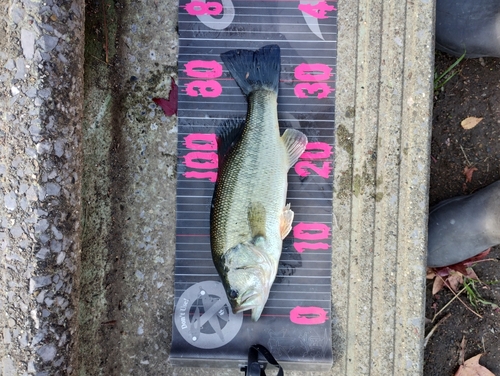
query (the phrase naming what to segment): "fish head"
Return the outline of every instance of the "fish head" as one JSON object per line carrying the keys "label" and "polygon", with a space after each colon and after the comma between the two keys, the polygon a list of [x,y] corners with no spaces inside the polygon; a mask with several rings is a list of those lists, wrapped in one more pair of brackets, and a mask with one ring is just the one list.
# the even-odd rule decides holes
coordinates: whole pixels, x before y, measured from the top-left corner
{"label": "fish head", "polygon": [[232,308],[233,312],[237,313],[251,309],[252,311],[252,320],[257,321],[261,314],[267,301],[271,287],[276,275],[276,267],[262,249],[252,244],[241,244],[231,250],[226,257],[225,270],[223,281],[227,296]]}

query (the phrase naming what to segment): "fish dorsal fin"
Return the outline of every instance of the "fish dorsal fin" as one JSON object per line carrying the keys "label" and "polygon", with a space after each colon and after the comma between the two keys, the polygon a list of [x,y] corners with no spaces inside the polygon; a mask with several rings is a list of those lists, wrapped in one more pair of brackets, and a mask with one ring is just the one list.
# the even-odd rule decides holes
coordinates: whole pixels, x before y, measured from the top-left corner
{"label": "fish dorsal fin", "polygon": [[261,237],[265,237],[266,235],[265,225],[266,221],[266,212],[265,208],[263,204],[259,202],[252,202],[248,210],[248,220],[251,232],[252,238]]}
{"label": "fish dorsal fin", "polygon": [[301,132],[292,128],[288,128],[281,137],[286,149],[288,154],[289,164],[290,169],[297,161],[302,153],[304,152],[307,145],[307,137]]}
{"label": "fish dorsal fin", "polygon": [[218,163],[219,168],[220,168],[225,158],[225,157],[239,140],[243,131],[245,124],[245,120],[242,118],[232,118],[225,121],[221,124],[217,130],[216,134],[218,157],[219,162]]}
{"label": "fish dorsal fin", "polygon": [[280,231],[282,239],[283,239],[288,235],[292,228],[292,224],[294,216],[294,212],[290,209],[290,204],[287,204],[284,208],[281,216],[280,225]]}

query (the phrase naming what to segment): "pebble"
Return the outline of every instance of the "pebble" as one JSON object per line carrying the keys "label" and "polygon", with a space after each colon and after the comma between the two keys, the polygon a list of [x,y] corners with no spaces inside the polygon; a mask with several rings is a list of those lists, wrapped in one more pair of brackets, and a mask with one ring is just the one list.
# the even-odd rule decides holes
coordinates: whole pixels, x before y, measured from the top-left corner
{"label": "pebble", "polygon": [[58,184],[49,182],[50,183],[47,183],[45,187],[46,189],[46,195],[49,196],[59,196],[61,189],[61,188]]}
{"label": "pebble", "polygon": [[45,88],[40,90],[39,89],[38,95],[43,98],[46,99],[50,97],[51,95],[51,89],[49,88]]}
{"label": "pebble", "polygon": [[55,357],[57,352],[57,350],[54,344],[48,344],[41,347],[37,350],[37,354],[41,357],[44,362],[48,362],[52,361]]}
{"label": "pebble", "polygon": [[142,271],[136,270],[135,274],[138,279],[142,281],[143,279],[144,281],[144,273],[140,272]]}
{"label": "pebble", "polygon": [[16,65],[17,71],[15,77],[15,79],[24,79],[25,77],[26,72],[25,67],[25,60],[22,58],[17,58],[16,61]]}
{"label": "pebble", "polygon": [[15,210],[17,206],[16,199],[17,198],[15,193],[12,191],[11,191],[5,195],[4,198],[4,205],[6,209],[11,210]]}
{"label": "pebble", "polygon": [[22,228],[18,225],[14,225],[10,230],[11,235],[16,239],[22,236],[23,232]]}
{"label": "pebble", "polygon": [[12,86],[11,88],[11,92],[12,96],[15,96],[19,94],[20,92],[20,91],[16,86]]}
{"label": "pebble", "polygon": [[19,24],[24,18],[25,16],[25,12],[22,8],[16,7],[12,7],[11,10],[11,17],[12,19],[15,24]]}
{"label": "pebble", "polygon": [[44,260],[50,252],[51,251],[47,248],[41,248],[39,252],[37,252],[35,256],[40,259]]}
{"label": "pebble", "polygon": [[4,357],[3,360],[3,375],[6,376],[16,376],[17,374],[17,370],[12,359],[9,357]]}
{"label": "pebble", "polygon": [[65,252],[60,252],[62,253],[59,253],[57,257],[56,262],[58,265],[62,263],[64,260],[66,255]]}
{"label": "pebble", "polygon": [[26,59],[33,59],[34,54],[35,34],[33,31],[22,29],[21,32],[21,46],[23,50],[23,55],[24,55]]}
{"label": "pebble", "polygon": [[59,40],[57,37],[55,37],[48,35],[43,35],[38,41],[38,43],[42,49],[46,52],[49,52],[53,50],[56,46]]}
{"label": "pebble", "polygon": [[53,282],[51,276],[46,275],[48,276],[44,276],[34,277],[30,278],[30,285],[29,289],[31,294],[36,290],[49,285]]}
{"label": "pebble", "polygon": [[54,146],[54,151],[56,155],[56,156],[61,157],[64,153],[65,141],[61,139],[59,139],[55,141]]}
{"label": "pebble", "polygon": [[7,328],[3,328],[3,340],[4,344],[10,344],[11,342],[11,334],[9,329]]}
{"label": "pebble", "polygon": [[5,68],[10,71],[14,69],[15,67],[15,65],[13,59],[8,59],[6,64],[4,65],[4,69]]}

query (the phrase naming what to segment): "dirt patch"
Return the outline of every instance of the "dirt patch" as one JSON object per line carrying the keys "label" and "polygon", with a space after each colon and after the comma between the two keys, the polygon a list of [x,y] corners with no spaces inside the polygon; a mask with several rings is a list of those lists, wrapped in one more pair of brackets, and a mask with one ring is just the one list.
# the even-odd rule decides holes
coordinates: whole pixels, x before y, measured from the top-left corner
{"label": "dirt patch", "polygon": [[[486,58],[482,59],[465,59],[457,67],[457,74],[452,78],[435,94],[432,137],[431,160],[430,202],[431,206],[445,199],[471,193],[500,179],[500,59]],[[437,330],[430,339],[425,349],[424,375],[453,375],[459,367],[459,355],[462,338],[466,338],[465,360],[479,353],[485,353],[479,362],[495,374],[500,375],[500,311],[488,305],[479,305],[475,310],[481,317],[474,314],[456,299],[435,318],[434,322],[426,324],[426,334],[443,317],[450,313],[451,315]],[[481,286],[476,285],[483,299],[500,305],[500,263],[495,260],[476,265],[474,269],[479,278],[487,284]],[[430,319],[453,298],[453,294],[445,289],[433,296],[431,292],[432,282],[427,285],[426,318]],[[439,75],[455,62],[456,58],[437,52],[435,70]],[[484,118],[479,124],[470,130],[466,130],[460,125],[461,121],[471,116]],[[464,172],[465,167],[475,167],[471,182],[466,183]],[[500,261],[500,247],[495,247],[489,256]],[[466,295],[462,294],[460,298],[470,306]]]}

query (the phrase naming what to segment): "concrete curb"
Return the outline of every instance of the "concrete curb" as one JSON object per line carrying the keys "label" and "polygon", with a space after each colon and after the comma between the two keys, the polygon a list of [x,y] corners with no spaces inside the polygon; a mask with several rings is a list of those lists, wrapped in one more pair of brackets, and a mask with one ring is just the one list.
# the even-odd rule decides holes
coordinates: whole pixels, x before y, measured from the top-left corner
{"label": "concrete curb", "polygon": [[428,181],[432,102],[434,2],[421,2],[417,5],[412,2],[379,2],[339,3],[339,37],[336,118],[337,128],[334,209],[338,226],[334,239],[333,302],[342,339],[337,350],[339,361],[335,364],[333,374],[344,375],[370,374],[375,375],[417,375],[422,373],[425,287],[425,270]]}
{"label": "concrete curb", "polygon": [[0,162],[1,205],[0,212],[2,218],[1,249],[0,311],[3,335],[0,351],[3,375],[71,375],[76,357],[77,337],[78,282],[81,244],[80,237],[81,182],[82,178],[81,147],[81,121],[83,110],[83,2],[49,1],[43,3],[27,1],[9,1],[3,4],[0,31],[1,100],[2,112]]}

